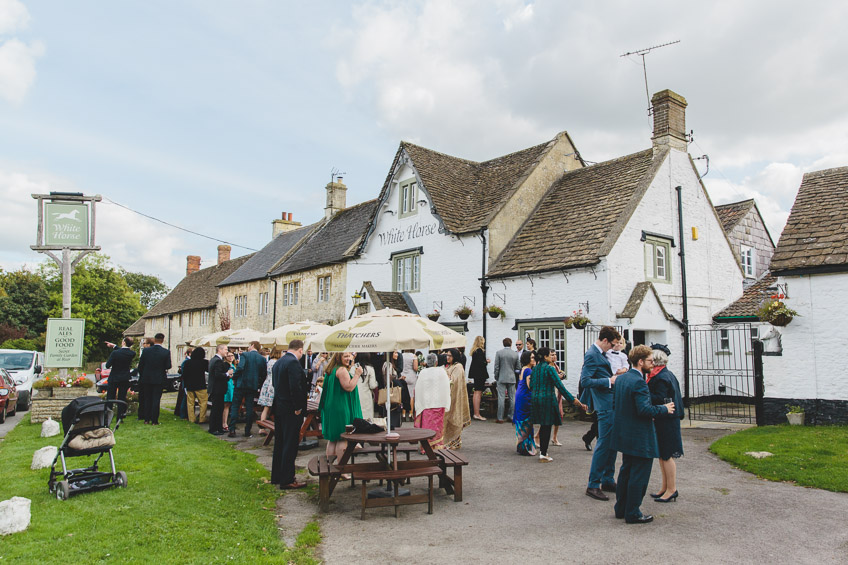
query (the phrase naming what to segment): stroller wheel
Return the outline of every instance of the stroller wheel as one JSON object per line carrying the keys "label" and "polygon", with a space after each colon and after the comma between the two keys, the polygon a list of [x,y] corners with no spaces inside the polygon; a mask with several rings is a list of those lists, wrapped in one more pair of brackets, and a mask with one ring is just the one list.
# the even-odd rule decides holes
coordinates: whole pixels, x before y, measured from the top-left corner
{"label": "stroller wheel", "polygon": [[128,481],[126,473],[122,471],[118,471],[116,474],[116,481],[119,487],[123,488],[127,487]]}
{"label": "stroller wheel", "polygon": [[68,481],[60,481],[56,483],[56,496],[58,500],[66,500],[69,498],[70,490]]}

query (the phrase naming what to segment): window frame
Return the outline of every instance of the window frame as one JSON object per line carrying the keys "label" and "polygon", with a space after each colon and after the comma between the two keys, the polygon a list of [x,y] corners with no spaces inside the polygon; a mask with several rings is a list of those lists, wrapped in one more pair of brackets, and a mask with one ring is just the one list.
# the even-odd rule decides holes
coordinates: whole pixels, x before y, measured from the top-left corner
{"label": "window frame", "polygon": [[[393,292],[408,292],[412,293],[421,291],[421,253],[420,249],[413,250],[392,255],[392,286]],[[409,271],[409,275],[412,279],[409,288],[399,288],[399,282],[401,278],[399,275],[399,267],[405,264],[407,260],[411,260]],[[406,281],[406,269],[404,265],[404,273],[403,280]]]}
{"label": "window frame", "polygon": [[398,183],[399,204],[398,209],[398,217],[403,218],[413,216],[418,213],[418,208],[417,204],[419,188],[417,178],[411,178]]}
{"label": "window frame", "polygon": [[[557,367],[567,375],[567,355],[568,349],[566,329],[564,322],[522,322],[517,325],[518,336],[525,344],[527,334],[536,341],[537,349],[544,347],[549,347],[557,352]],[[542,338],[542,332],[548,332],[546,337]],[[556,347],[557,343],[561,343],[562,349]]]}
{"label": "window frame", "polygon": [[323,275],[318,277],[317,284],[317,302],[330,302],[331,279],[331,275]]}
{"label": "window frame", "polygon": [[[670,258],[673,245],[672,241],[662,237],[649,235],[644,238],[644,263],[645,277],[647,281],[670,284],[672,281],[672,267]],[[658,249],[661,249],[662,259],[664,272],[664,276],[658,276],[658,262],[659,256]]]}
{"label": "window frame", "polygon": [[744,245],[740,245],[740,251],[743,273],[746,278],[755,278],[756,274],[755,257],[755,249],[751,246],[742,244]]}

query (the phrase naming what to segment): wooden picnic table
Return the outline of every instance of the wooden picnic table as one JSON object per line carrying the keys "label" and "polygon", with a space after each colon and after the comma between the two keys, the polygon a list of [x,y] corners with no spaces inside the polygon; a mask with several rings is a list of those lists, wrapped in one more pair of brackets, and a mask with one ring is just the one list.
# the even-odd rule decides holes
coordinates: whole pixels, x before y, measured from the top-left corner
{"label": "wooden picnic table", "polygon": [[[322,438],[320,422],[319,400],[308,400],[304,421],[301,427],[299,442],[303,442],[305,437],[313,437]],[[263,446],[267,446],[272,442],[275,435],[275,424],[273,420],[258,420],[257,425],[261,428],[268,430]]]}

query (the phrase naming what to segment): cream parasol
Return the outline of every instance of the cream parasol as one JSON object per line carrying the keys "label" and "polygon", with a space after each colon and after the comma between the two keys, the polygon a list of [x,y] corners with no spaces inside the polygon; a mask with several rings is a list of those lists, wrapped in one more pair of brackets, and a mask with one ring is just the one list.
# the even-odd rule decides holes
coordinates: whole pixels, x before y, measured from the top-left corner
{"label": "cream parasol", "polygon": [[309,338],[314,336],[321,332],[330,328],[330,326],[325,324],[308,320],[287,324],[274,329],[270,332],[264,334],[260,336],[259,341],[263,347],[274,348],[285,348],[293,339],[299,339],[305,342]]}
{"label": "cream parasol", "polygon": [[219,339],[226,338],[234,333],[237,330],[225,330],[216,332],[199,337],[189,342],[190,345],[194,347],[213,347],[217,345]]}

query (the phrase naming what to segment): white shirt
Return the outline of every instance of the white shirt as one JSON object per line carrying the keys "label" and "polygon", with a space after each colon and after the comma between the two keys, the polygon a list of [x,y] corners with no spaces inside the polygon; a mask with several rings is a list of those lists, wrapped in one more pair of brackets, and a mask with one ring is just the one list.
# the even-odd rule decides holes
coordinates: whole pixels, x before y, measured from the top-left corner
{"label": "white shirt", "polygon": [[629,369],[629,364],[626,356],[623,352],[618,352],[612,349],[611,349],[606,353],[606,357],[610,363],[613,375],[616,375],[618,371],[622,368]]}

